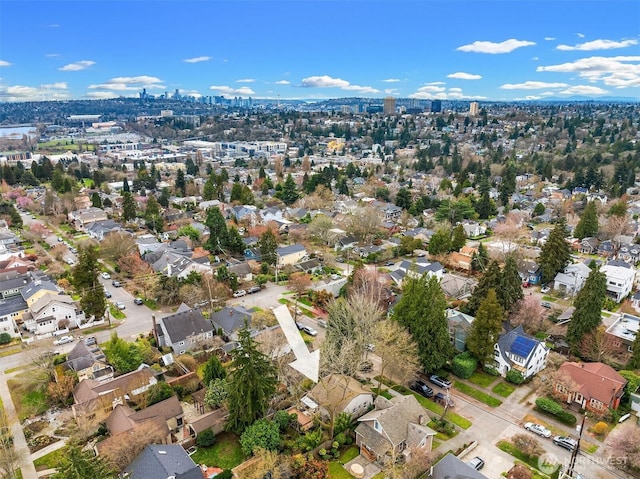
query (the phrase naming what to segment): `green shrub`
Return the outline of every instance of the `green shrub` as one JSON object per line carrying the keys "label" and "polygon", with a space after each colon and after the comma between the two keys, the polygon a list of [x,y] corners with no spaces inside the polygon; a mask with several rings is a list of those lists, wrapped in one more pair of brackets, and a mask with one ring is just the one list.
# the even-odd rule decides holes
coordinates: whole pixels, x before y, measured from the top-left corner
{"label": "green shrub", "polygon": [[344,433],[340,433],[336,435],[335,440],[339,445],[343,445],[346,443],[347,439],[346,435]]}
{"label": "green shrub", "polygon": [[5,332],[0,334],[0,344],[7,344],[11,342],[11,337],[9,333],[8,333]]}
{"label": "green shrub", "polygon": [[496,368],[490,367],[485,367],[484,370],[486,373],[492,376],[499,376],[499,372]]}
{"label": "green shrub", "polygon": [[507,373],[505,379],[509,382],[513,384],[519,385],[520,384],[524,381],[524,377],[521,372],[513,369],[510,369]]}
{"label": "green shrub", "polygon": [[233,479],[233,474],[231,470],[227,469],[221,473],[215,476],[216,478],[217,479]]}
{"label": "green shrub", "polygon": [[563,423],[569,425],[575,425],[577,421],[576,417],[572,414],[563,410],[562,406],[556,402],[548,398],[537,398],[536,401],[536,409],[543,412],[553,416]]}
{"label": "green shrub", "polygon": [[572,426],[575,425],[577,421],[576,417],[572,414],[568,412],[563,411],[556,416],[562,423]]}
{"label": "green shrub", "polygon": [[457,376],[464,379],[468,379],[473,373],[477,367],[477,359],[468,352],[456,355],[452,362],[452,372]]}
{"label": "green shrub", "polygon": [[208,447],[212,446],[215,442],[215,435],[211,429],[206,429],[198,434],[196,440],[196,444],[200,447]]}

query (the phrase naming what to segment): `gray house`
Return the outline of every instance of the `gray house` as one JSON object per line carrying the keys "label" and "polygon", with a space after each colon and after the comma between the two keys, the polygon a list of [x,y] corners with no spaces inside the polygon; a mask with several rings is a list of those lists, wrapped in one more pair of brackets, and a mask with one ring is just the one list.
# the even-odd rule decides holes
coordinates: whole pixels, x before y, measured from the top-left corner
{"label": "gray house", "polygon": [[181,445],[175,444],[160,444],[158,445],[148,445],[125,469],[123,477],[130,479],[166,478],[185,479],[203,479],[203,474],[201,468],[194,462]]}
{"label": "gray house", "polygon": [[217,330],[222,330],[223,335],[233,340],[237,340],[237,332],[245,327],[249,328],[251,325],[251,320],[252,312],[241,306],[228,306],[212,314],[212,319],[213,324]]}
{"label": "gray house", "polygon": [[197,308],[190,308],[183,303],[175,314],[160,319],[155,328],[159,346],[170,346],[176,354],[183,354],[188,350],[193,348],[200,342],[214,337],[214,329],[211,323],[203,317],[201,311]]}

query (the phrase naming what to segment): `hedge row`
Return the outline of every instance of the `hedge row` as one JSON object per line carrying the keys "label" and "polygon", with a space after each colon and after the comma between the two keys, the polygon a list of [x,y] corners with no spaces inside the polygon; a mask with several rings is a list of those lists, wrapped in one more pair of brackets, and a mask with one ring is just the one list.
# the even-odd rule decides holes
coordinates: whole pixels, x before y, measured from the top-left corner
{"label": "hedge row", "polygon": [[452,372],[457,376],[464,379],[468,379],[475,371],[477,367],[477,359],[468,352],[456,355],[452,362]]}
{"label": "hedge row", "polygon": [[564,410],[561,405],[551,399],[547,398],[537,398],[536,401],[536,409],[549,415],[554,417],[563,423],[571,426],[575,425],[577,421],[576,417],[572,414],[565,411]]}

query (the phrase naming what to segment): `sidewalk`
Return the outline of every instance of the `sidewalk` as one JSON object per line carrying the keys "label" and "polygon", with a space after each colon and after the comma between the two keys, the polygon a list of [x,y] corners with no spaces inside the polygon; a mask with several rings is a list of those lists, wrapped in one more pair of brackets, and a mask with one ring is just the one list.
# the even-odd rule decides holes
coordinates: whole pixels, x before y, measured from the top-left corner
{"label": "sidewalk", "polygon": [[33,461],[42,457],[65,446],[66,444],[64,440],[60,440],[56,442],[35,452],[31,456],[31,460]]}
{"label": "sidewalk", "polygon": [[15,373],[9,375],[0,373],[0,398],[3,404],[8,424],[10,424],[11,433],[13,438],[15,451],[18,456],[23,479],[37,479],[38,475],[32,461],[31,456],[23,430],[18,418],[16,410],[9,391],[7,382]]}

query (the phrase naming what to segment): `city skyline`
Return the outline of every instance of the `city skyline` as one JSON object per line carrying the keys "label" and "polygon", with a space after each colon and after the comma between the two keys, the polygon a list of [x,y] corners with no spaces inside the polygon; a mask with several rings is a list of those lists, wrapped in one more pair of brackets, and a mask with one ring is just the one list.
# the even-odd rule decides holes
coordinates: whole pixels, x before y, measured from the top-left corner
{"label": "city skyline", "polygon": [[174,0],[119,2],[94,1],[90,2],[66,1],[2,1],[0,14],[0,101],[99,99],[137,95],[144,88],[153,96],[178,89],[185,96],[214,96],[318,100],[339,97],[392,97],[451,100],[555,100],[574,97],[619,97],[640,99],[640,3],[633,1],[444,2],[386,1],[301,1],[178,2]]}

